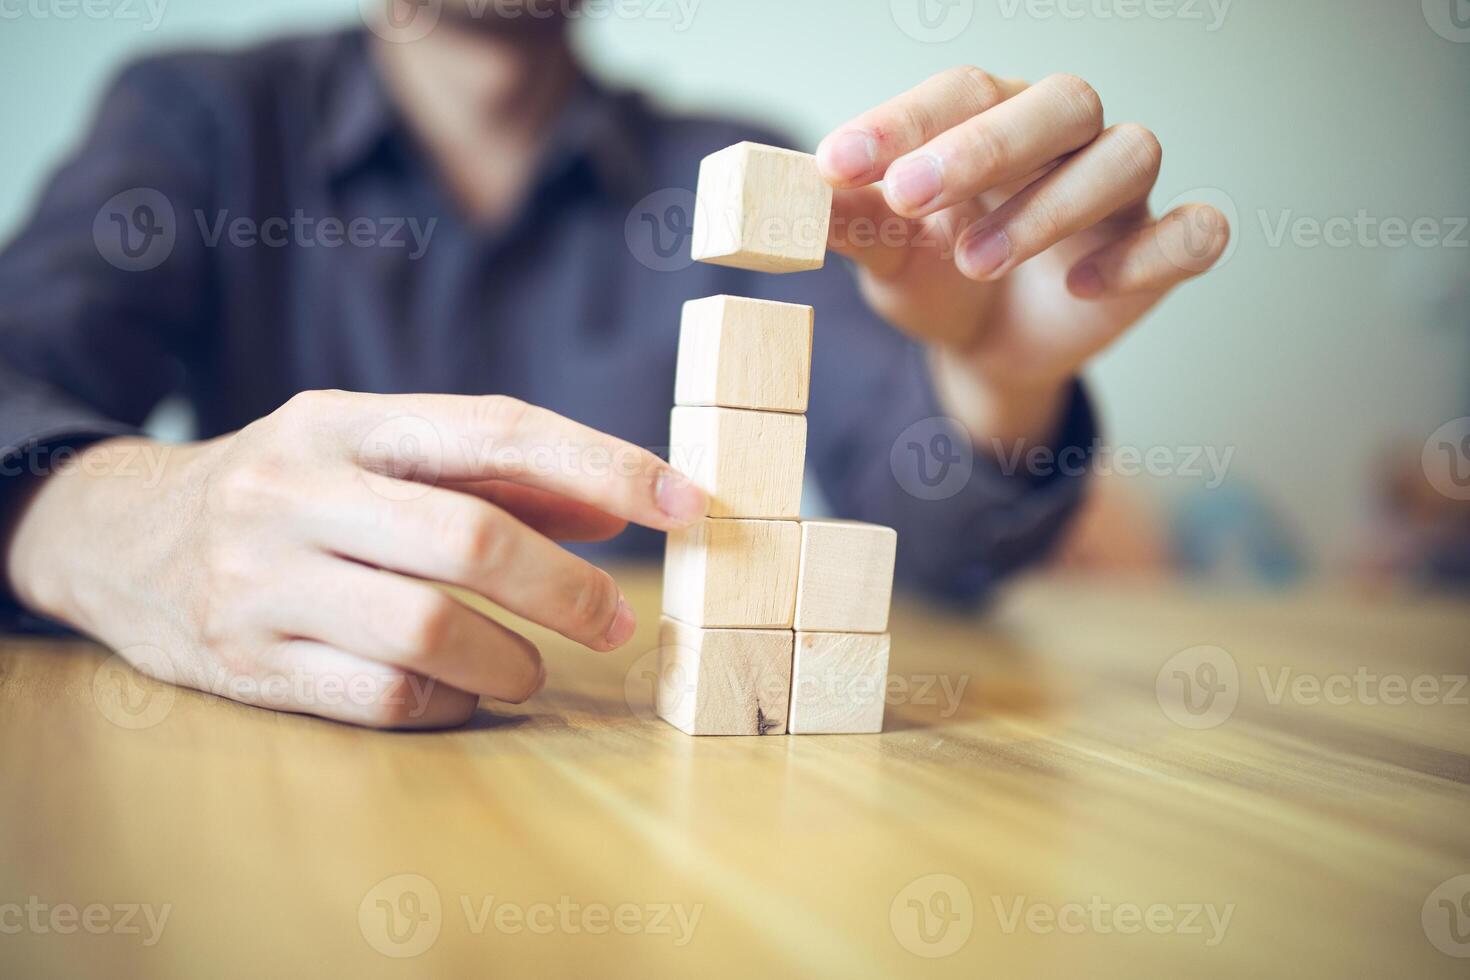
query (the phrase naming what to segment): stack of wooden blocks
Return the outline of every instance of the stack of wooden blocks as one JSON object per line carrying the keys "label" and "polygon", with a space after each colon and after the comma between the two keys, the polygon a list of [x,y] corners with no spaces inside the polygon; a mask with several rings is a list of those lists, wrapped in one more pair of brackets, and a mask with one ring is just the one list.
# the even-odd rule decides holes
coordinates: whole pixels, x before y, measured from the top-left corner
{"label": "stack of wooden blocks", "polygon": [[[800,519],[814,312],[811,307],[718,295],[687,303],[683,311],[670,442],[670,462],[711,495],[708,519],[669,537],[665,560],[658,713],[689,735],[763,735],[879,732],[882,727],[890,639],[887,633],[897,536],[890,528],[848,521]],[[819,269],[824,262],[832,195],[809,155],[744,142],[708,157],[701,165],[694,232],[694,259],[768,273]]]}

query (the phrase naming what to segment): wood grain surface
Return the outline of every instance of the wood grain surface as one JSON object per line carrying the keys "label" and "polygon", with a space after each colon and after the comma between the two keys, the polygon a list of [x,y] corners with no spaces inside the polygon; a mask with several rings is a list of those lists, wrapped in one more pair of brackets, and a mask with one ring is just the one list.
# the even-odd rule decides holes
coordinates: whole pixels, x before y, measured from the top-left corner
{"label": "wood grain surface", "polygon": [[85,642],[0,639],[0,976],[217,977],[1084,976],[1465,977],[1470,959],[1470,873],[1470,709],[1466,708],[1470,608],[1445,602],[1322,594],[1230,599],[1037,583],[1020,587],[986,618],[942,614],[901,599],[895,607],[888,716],[882,736],[691,739],[652,717],[659,597],[657,572],[636,569],[619,575],[642,622],[627,651],[600,657],[533,629],[552,670],[546,692],[525,707],[485,706],[468,729],[428,734],[381,733],[249,708],[135,677]]}

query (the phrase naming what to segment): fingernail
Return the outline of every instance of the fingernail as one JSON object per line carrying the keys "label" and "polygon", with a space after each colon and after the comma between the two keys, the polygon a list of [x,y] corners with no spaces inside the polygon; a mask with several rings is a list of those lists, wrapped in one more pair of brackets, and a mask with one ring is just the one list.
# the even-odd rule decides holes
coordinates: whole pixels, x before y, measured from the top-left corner
{"label": "fingernail", "polygon": [[875,166],[877,149],[875,140],[868,134],[859,130],[846,130],[823,141],[817,153],[819,164],[829,177],[842,181],[856,180],[870,173]]}
{"label": "fingernail", "polygon": [[538,664],[538,675],[529,696],[533,696],[544,688],[548,676],[546,667],[544,661]]}
{"label": "fingernail", "polygon": [[941,193],[943,181],[939,161],[931,155],[926,154],[900,160],[889,171],[884,180],[890,199],[901,211],[917,211],[935,199]]}
{"label": "fingernail", "polygon": [[1102,295],[1104,286],[1101,274],[1097,266],[1091,263],[1085,263],[1074,268],[1068,279],[1069,290],[1075,295],[1081,298],[1093,298]]}
{"label": "fingernail", "polygon": [[673,471],[666,471],[659,476],[655,490],[657,504],[664,515],[681,524],[690,524],[704,517],[709,509],[706,494],[684,476]]}
{"label": "fingernail", "polygon": [[971,238],[963,247],[961,261],[966,275],[976,279],[987,279],[993,277],[1011,258],[1011,243],[1003,230],[997,228],[984,231]]}
{"label": "fingernail", "polygon": [[636,616],[624,597],[620,595],[615,616],[605,635],[605,641],[612,648],[620,647],[630,639],[636,630]]}

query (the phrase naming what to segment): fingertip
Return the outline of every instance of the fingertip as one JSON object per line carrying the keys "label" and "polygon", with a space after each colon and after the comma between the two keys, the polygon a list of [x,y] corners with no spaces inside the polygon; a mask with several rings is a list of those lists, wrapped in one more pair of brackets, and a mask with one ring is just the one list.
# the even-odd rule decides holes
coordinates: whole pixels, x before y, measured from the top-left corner
{"label": "fingertip", "polygon": [[846,129],[837,131],[823,139],[816,152],[818,168],[823,178],[835,187],[851,187],[869,180],[876,165],[877,155],[877,143],[870,133],[856,129]]}
{"label": "fingertip", "polygon": [[686,476],[670,468],[660,473],[655,485],[655,499],[660,512],[671,522],[680,527],[690,525],[707,516],[709,505],[708,495]]}
{"label": "fingertip", "polygon": [[624,597],[620,596],[614,617],[606,632],[604,639],[608,651],[616,650],[630,640],[636,631],[637,625],[636,615]]}

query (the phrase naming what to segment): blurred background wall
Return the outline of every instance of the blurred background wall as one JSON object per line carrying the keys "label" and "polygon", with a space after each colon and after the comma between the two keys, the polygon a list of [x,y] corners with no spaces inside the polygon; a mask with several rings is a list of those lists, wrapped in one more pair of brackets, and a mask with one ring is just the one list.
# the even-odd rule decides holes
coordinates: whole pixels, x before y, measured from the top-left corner
{"label": "blurred background wall", "polygon": [[[1164,446],[1181,462],[1197,446],[1228,460],[1227,487],[1246,495],[1236,509],[1268,511],[1312,568],[1329,572],[1347,567],[1369,525],[1390,449],[1413,461],[1433,431],[1470,411],[1470,181],[1470,2],[1460,0],[781,0],[602,0],[605,16],[582,18],[579,44],[600,75],[648,90],[669,106],[729,111],[779,124],[805,149],[840,121],[947,66],[966,63],[1033,79],[1061,70],[1085,76],[1102,92],[1111,121],[1142,120],[1160,134],[1167,155],[1156,206],[1182,196],[1219,204],[1235,217],[1237,246],[1222,269],[1173,298],[1093,369],[1110,443],[1143,451]],[[0,237],[9,238],[48,171],[79,135],[100,89],[121,63],[149,51],[187,44],[236,45],[277,32],[361,23],[358,0],[0,0],[0,65],[9,82],[0,114]],[[1128,503],[1159,524],[1200,498],[1207,475],[1138,476],[1115,481]],[[1425,220],[1417,245],[1376,222]]]}

